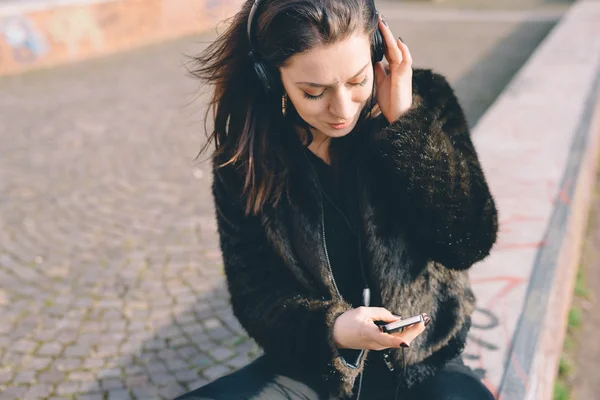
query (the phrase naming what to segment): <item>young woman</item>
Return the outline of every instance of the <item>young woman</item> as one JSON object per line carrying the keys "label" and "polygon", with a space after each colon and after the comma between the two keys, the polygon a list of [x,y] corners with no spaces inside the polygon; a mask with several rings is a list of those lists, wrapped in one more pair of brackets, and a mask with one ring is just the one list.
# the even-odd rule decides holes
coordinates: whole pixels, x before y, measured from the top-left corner
{"label": "young woman", "polygon": [[[181,397],[187,399],[363,398],[368,399],[489,399],[494,398],[460,359],[475,303],[467,272],[470,266],[487,256],[496,239],[497,213],[459,104],[445,78],[428,70],[413,69],[409,48],[400,40],[396,40],[371,0],[247,0],[228,28],[198,59],[197,77],[214,86],[213,109],[214,125],[210,138],[215,145],[213,190],[221,247],[233,311],[250,336],[264,349],[265,355],[245,368]],[[403,331],[385,334],[379,326],[417,315],[424,320]]]}

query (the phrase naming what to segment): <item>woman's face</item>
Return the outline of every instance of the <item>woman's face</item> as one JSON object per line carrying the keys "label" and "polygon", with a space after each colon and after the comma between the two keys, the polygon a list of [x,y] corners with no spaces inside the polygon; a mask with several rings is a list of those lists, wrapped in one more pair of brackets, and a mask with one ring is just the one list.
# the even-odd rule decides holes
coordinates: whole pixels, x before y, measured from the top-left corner
{"label": "woman's face", "polygon": [[373,86],[373,68],[371,58],[371,45],[368,36],[364,34],[355,34],[347,39],[331,45],[316,47],[306,52],[292,56],[280,71],[284,88],[297,111],[304,121],[328,137],[341,137],[352,131],[356,124],[363,108],[371,95]]}

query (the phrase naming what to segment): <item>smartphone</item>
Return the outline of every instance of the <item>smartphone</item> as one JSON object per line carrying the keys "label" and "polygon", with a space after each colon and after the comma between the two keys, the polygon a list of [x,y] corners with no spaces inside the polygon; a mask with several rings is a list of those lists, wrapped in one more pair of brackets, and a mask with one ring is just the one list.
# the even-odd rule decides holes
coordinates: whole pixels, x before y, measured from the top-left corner
{"label": "smartphone", "polygon": [[409,327],[424,321],[423,315],[418,315],[406,319],[402,319],[385,325],[380,326],[381,331],[385,333],[389,333],[400,332]]}

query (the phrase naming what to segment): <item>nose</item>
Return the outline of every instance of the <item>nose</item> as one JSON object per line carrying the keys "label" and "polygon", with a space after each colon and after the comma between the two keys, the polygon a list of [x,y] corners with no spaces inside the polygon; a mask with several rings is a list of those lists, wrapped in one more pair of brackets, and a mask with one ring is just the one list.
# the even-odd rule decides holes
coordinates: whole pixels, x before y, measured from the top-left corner
{"label": "nose", "polygon": [[353,115],[353,109],[354,107],[352,97],[350,92],[342,89],[336,91],[333,97],[329,106],[329,110],[335,117],[340,119],[347,120],[351,119]]}

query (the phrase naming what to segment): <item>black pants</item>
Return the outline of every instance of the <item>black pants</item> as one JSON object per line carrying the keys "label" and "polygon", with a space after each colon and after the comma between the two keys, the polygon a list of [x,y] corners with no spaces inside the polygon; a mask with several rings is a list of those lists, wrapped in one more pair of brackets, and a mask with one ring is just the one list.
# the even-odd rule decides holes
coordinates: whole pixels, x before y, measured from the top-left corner
{"label": "black pants", "polygon": [[[223,377],[207,385],[186,394],[175,400],[276,400],[291,399],[316,400],[333,399],[317,384],[280,375],[275,372],[263,356],[245,367],[229,375]],[[427,380],[420,385],[411,389],[409,393],[402,391],[398,396],[398,400],[494,400],[493,396],[472,371],[462,363],[461,359],[456,359],[447,364],[433,377]],[[363,388],[360,398],[366,400],[393,400],[395,396],[395,388],[387,387],[378,388],[372,386]]]}

